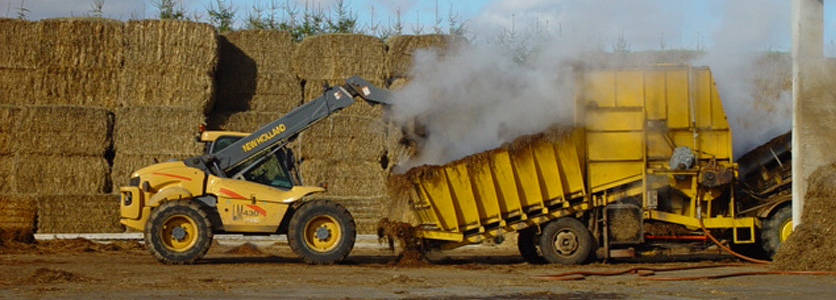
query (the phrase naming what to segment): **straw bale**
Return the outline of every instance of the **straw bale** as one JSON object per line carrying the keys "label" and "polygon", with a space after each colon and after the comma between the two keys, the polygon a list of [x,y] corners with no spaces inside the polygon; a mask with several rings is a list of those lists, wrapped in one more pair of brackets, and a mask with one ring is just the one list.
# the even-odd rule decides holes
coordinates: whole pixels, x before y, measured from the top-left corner
{"label": "straw bale", "polygon": [[20,119],[20,108],[9,106],[0,106],[0,155],[13,153],[14,149],[14,144],[16,143],[15,136],[18,126],[18,122]]}
{"label": "straw bale", "polygon": [[[0,18],[0,46],[0,68],[34,68],[37,66],[35,57],[36,51],[32,50],[37,48],[40,42],[40,28],[36,22],[14,19]],[[0,76],[1,79],[6,76]]]}
{"label": "straw bale", "polygon": [[377,230],[377,224],[380,219],[385,216],[385,211],[384,204],[387,200],[386,197],[373,197],[371,198],[349,199],[338,199],[336,201],[346,207],[352,215],[355,221],[358,234],[374,234]]}
{"label": "straw bale", "polygon": [[[357,102],[339,111],[338,114],[345,115],[353,115],[380,118],[383,114],[384,109],[382,105],[372,105],[359,98],[354,98]],[[309,80],[305,83],[303,91],[304,93],[304,98],[306,102],[314,99],[322,95],[323,89],[323,83],[325,83],[329,86],[340,85],[345,85],[345,80],[350,77],[345,77],[343,78],[337,78],[314,80]],[[380,88],[385,88],[385,81],[383,80],[364,78],[370,83]]]}
{"label": "straw bale", "polygon": [[386,126],[379,120],[368,118],[352,116],[335,115],[321,121],[301,134],[300,143],[301,157],[338,160],[343,161],[363,161],[378,162],[385,151]]}
{"label": "straw bale", "polygon": [[100,194],[96,195],[49,195],[37,197],[38,215],[37,225],[39,233],[113,233],[124,232],[124,228],[119,224],[119,196],[108,194]]}
{"label": "straw bale", "polygon": [[293,74],[293,54],[297,46],[293,41],[290,33],[286,31],[276,30],[241,30],[224,33],[220,41],[221,56],[219,65],[222,67],[233,67],[240,64],[243,60],[251,60],[258,68],[259,73],[265,72]]}
{"label": "straw bale", "polygon": [[416,50],[423,49],[433,51],[440,55],[458,46],[462,45],[467,42],[463,37],[440,34],[429,34],[425,35],[406,35],[392,36],[385,41],[388,48],[386,57],[386,61],[389,72],[389,78],[403,76],[407,76],[413,64],[413,55]]}
{"label": "straw bale", "polygon": [[129,67],[122,70],[119,87],[122,106],[159,106],[184,107],[207,112],[211,110],[214,90],[214,79],[211,70],[206,69],[174,66],[157,66],[153,67]]}
{"label": "straw bale", "polygon": [[101,193],[110,188],[106,183],[110,168],[105,158],[94,156],[71,156],[49,155],[19,155],[15,165],[16,187],[16,192],[24,194],[88,194]]}
{"label": "straw bale", "polygon": [[0,155],[0,193],[10,193],[15,192],[15,184],[16,180],[15,171],[15,166],[16,156],[12,155]]}
{"label": "straw bale", "polygon": [[388,74],[385,61],[385,44],[378,38],[366,35],[352,34],[323,34],[306,37],[299,45],[294,54],[294,70],[298,77],[310,81],[338,78],[347,78],[353,75],[358,75],[369,81],[378,80],[384,80]]}
{"label": "straw bale", "polygon": [[111,179],[114,185],[113,192],[118,192],[119,186],[127,186],[132,173],[141,169],[152,165],[158,163],[166,162],[173,159],[183,159],[197,155],[199,153],[180,153],[158,154],[126,154],[117,152],[114,158],[111,174]]}
{"label": "straw bale", "polygon": [[261,112],[250,111],[246,112],[226,113],[213,115],[210,125],[214,125],[210,128],[228,131],[252,132],[277,119],[284,115],[284,113],[276,112]]}
{"label": "straw bale", "polygon": [[47,67],[38,70],[35,76],[36,97],[28,102],[37,105],[70,105],[93,106],[112,108],[117,107],[120,87],[120,69],[115,67],[107,68]]}
{"label": "straw bale", "polygon": [[38,94],[36,87],[35,81],[38,72],[33,69],[11,68],[0,67],[0,105],[21,105],[30,104]]}
{"label": "straw bale", "polygon": [[201,112],[190,108],[158,107],[128,107],[115,110],[114,143],[114,148],[118,153],[131,154],[201,153],[203,145],[195,141],[198,125],[206,120]]}
{"label": "straw bale", "polygon": [[0,194],[0,227],[9,228],[33,228],[37,212],[36,198],[30,195]]}
{"label": "straw bale", "polygon": [[128,67],[187,67],[210,71],[214,69],[218,60],[218,43],[215,28],[208,24],[177,20],[131,20],[126,23],[124,33],[124,65]]}
{"label": "straw bale", "polygon": [[123,38],[124,22],[100,18],[58,18],[56,19],[46,19],[39,22],[41,37],[37,53],[37,60],[40,67],[106,68],[120,68],[123,60]]}
{"label": "straw bale", "polygon": [[256,111],[287,112],[301,104],[301,85],[294,75],[289,74],[260,72],[256,75],[252,74],[248,75],[237,73],[224,73],[224,69],[219,69],[217,80],[218,91],[213,110],[224,112],[252,110]]}
{"label": "straw bale", "polygon": [[386,176],[387,172],[381,168],[380,164],[375,162],[346,162],[321,159],[305,159],[299,167],[302,178],[307,185],[317,185],[323,182],[327,182],[327,192],[323,195],[337,198],[344,197],[378,197],[387,195],[386,186]]}
{"label": "straw bale", "polygon": [[111,146],[111,132],[113,124],[113,115],[108,109],[74,106],[30,106],[22,109],[20,113],[20,119],[15,138],[15,149],[18,153],[27,154],[45,154],[78,155],[103,156]]}

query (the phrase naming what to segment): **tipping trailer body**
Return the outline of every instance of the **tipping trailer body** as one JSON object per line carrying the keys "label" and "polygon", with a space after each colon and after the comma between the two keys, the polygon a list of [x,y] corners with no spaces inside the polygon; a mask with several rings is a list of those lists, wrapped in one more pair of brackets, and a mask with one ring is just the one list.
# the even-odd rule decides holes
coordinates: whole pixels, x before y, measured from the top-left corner
{"label": "tipping trailer body", "polygon": [[[752,243],[758,221],[755,217],[737,215],[734,194],[731,184],[736,174],[732,156],[731,132],[710,71],[707,67],[674,66],[631,69],[576,70],[575,83],[575,123],[571,132],[555,137],[545,137],[492,150],[438,167],[411,178],[410,203],[420,222],[416,234],[444,249],[480,242],[513,231],[532,230],[541,235],[541,226],[568,215],[582,221],[601,246],[643,243],[642,221],[653,220],[678,224],[695,230],[700,227],[700,218],[708,229],[730,229],[735,243]],[[636,234],[614,235],[608,227],[608,218],[619,209],[626,209],[636,216]]]}

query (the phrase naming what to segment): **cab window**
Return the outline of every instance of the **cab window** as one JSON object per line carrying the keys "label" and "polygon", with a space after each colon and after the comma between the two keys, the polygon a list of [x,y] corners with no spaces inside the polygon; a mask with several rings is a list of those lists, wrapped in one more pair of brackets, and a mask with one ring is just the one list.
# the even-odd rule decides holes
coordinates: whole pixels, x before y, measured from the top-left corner
{"label": "cab window", "polygon": [[277,154],[267,155],[267,158],[258,163],[258,165],[250,169],[242,174],[244,180],[263,184],[274,187],[286,189],[292,188],[293,184],[289,174],[283,166]]}

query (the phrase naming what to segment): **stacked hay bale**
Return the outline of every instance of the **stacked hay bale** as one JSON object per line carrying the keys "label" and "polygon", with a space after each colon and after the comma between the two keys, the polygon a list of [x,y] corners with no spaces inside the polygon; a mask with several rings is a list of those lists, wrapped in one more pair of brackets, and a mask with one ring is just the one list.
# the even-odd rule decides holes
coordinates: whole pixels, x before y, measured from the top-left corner
{"label": "stacked hay bale", "polygon": [[186,21],[166,20],[135,20],[126,22],[124,33],[124,63],[120,78],[120,108],[115,110],[114,144],[115,154],[111,176],[115,191],[120,186],[126,185],[132,172],[146,166],[174,158],[183,158],[201,154],[202,146],[194,141],[198,125],[205,121],[205,114],[211,110],[214,90],[214,74],[218,58],[218,46],[215,29],[211,25]]}
{"label": "stacked hay bale", "polygon": [[[385,185],[388,162],[385,149],[386,127],[382,117],[384,109],[380,106],[371,106],[361,101],[323,120],[301,134],[298,157],[302,159],[300,172],[306,184],[327,183],[328,192],[318,197],[334,199],[345,205],[355,218],[360,233],[372,233],[376,223],[382,214],[386,194]],[[301,42],[294,55],[294,69],[297,75],[304,83],[304,99],[309,101],[321,95],[323,82],[329,85],[344,84],[348,76],[357,75],[379,87],[384,87],[387,74],[385,44],[379,39],[371,36],[347,34],[326,34],[306,38]]]}
{"label": "stacked hay bale", "polygon": [[[4,103],[14,105],[0,109],[4,124],[0,139],[6,141],[0,152],[1,160],[8,162],[2,176],[11,179],[0,186],[0,191],[8,194],[0,196],[10,209],[2,211],[3,216],[11,218],[22,228],[30,228],[35,224],[34,215],[38,216],[37,224],[54,223],[53,228],[37,227],[41,232],[71,232],[73,227],[86,226],[96,232],[122,230],[114,224],[118,204],[115,197],[107,195],[110,190],[109,180],[110,166],[106,158],[112,147],[111,136],[114,115],[109,111],[117,105],[118,77],[122,62],[122,41],[123,23],[113,20],[68,18],[43,20],[39,22],[0,21],[0,27],[5,39],[10,32],[13,37],[5,43],[13,46],[4,51],[0,60],[12,67],[26,82],[15,88],[25,87],[25,91],[8,94]],[[84,218],[79,215],[59,217],[53,215],[66,211],[66,207],[72,207],[77,211],[85,211]],[[87,199],[92,197],[106,197],[109,201],[106,207],[92,205]],[[61,199],[51,203],[46,198]],[[20,43],[27,47],[18,49]]]}
{"label": "stacked hay bale", "polygon": [[218,90],[213,112],[209,119],[209,128],[233,131],[251,132],[276,119],[301,104],[301,85],[292,69],[292,55],[296,47],[289,32],[274,30],[244,30],[225,33],[220,39],[220,50],[221,54],[216,79]]}

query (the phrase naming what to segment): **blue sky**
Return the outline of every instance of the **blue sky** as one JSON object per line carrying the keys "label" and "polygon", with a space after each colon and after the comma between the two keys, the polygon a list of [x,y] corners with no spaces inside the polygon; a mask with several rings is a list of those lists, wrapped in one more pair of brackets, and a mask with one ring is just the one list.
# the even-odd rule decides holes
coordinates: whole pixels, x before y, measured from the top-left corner
{"label": "blue sky", "polygon": [[[374,19],[384,25],[394,20],[396,10],[400,11],[408,33],[419,27],[431,32],[437,6],[445,28],[447,14],[451,9],[465,21],[472,35],[489,35],[504,28],[510,28],[512,23],[518,28],[528,28],[532,26],[546,27],[554,31],[581,31],[599,35],[604,39],[611,40],[620,35],[635,43],[637,49],[658,47],[662,40],[671,47],[693,48],[699,44],[710,48],[715,41],[716,31],[731,28],[740,29],[742,34],[746,34],[745,28],[752,24],[728,25],[723,23],[736,18],[726,18],[729,8],[740,0],[708,0],[700,1],[678,0],[623,0],[601,1],[561,0],[469,0],[465,1],[437,0],[346,0],[352,10],[356,12],[361,24],[369,24],[374,10]],[[756,4],[743,12],[770,19],[756,26],[774,26],[774,36],[765,38],[763,47],[779,50],[788,50],[790,45],[789,26],[789,0],[747,0]],[[23,0],[30,19],[86,14],[95,0]],[[104,16],[119,19],[152,17],[156,10],[152,4],[156,0],[105,0]],[[836,50],[836,0],[825,1],[825,44]],[[267,5],[271,0],[229,0],[237,9],[238,20],[245,18],[252,6],[258,4]],[[216,0],[180,0],[191,15],[206,16],[205,7]],[[15,17],[15,7],[20,6],[21,0],[0,0],[0,15]],[[290,2],[302,6],[306,3],[325,6],[333,5],[336,0],[272,0],[281,3]],[[590,24],[598,27],[591,31]]]}

